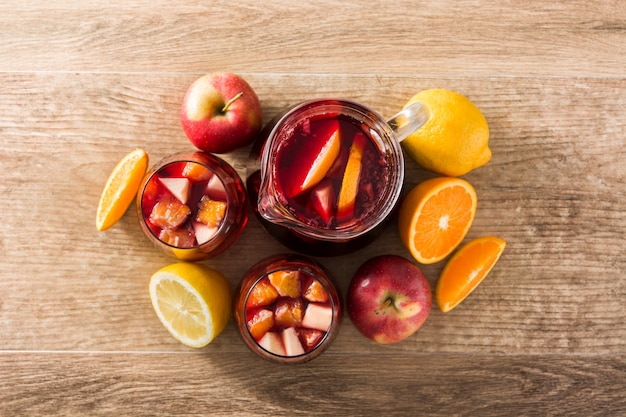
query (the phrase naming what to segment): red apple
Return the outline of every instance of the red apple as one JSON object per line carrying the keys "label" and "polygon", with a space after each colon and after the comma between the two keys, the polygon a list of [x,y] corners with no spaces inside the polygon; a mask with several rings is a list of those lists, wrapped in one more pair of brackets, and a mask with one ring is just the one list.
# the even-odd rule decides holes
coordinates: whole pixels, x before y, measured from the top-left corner
{"label": "red apple", "polygon": [[381,255],[366,261],[357,271],[352,279],[348,289],[347,298],[347,309],[350,319],[358,330],[366,337],[378,343],[385,344],[395,343],[403,340],[415,333],[422,325],[428,317],[432,303],[431,289],[428,282],[419,267],[403,257],[395,255]]}
{"label": "red apple", "polygon": [[200,77],[190,85],[183,99],[180,116],[182,128],[192,144],[202,151],[216,153],[226,153],[247,145],[251,143],[262,127],[262,114],[260,102],[256,94],[249,84],[241,77],[232,73],[212,73]]}

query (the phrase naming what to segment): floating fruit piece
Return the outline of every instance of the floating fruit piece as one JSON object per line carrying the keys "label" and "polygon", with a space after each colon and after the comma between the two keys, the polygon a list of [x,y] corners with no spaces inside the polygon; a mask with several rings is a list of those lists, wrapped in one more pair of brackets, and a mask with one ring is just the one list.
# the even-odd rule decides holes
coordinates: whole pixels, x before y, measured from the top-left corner
{"label": "floating fruit piece", "polygon": [[307,329],[301,328],[299,331],[300,338],[304,347],[308,350],[313,348],[318,345],[318,344],[322,339],[326,332],[320,330],[312,329]]}
{"label": "floating fruit piece", "polygon": [[226,210],[226,203],[212,199],[206,196],[203,196],[200,201],[198,207],[198,211],[196,217],[197,221],[205,224],[210,227],[218,227],[224,218]]}
{"label": "floating fruit piece", "polygon": [[176,339],[187,346],[197,348],[205,346],[221,333],[229,320],[231,309],[231,294],[228,282],[222,274],[204,265],[188,263],[175,263],[160,269],[150,278],[149,291],[151,302],[159,320]]}
{"label": "floating fruit piece", "polygon": [[144,150],[140,149],[136,149],[125,156],[118,162],[109,176],[101,194],[96,216],[96,227],[98,231],[103,231],[111,227],[124,215],[134,198],[138,190],[141,181],[147,170],[148,164],[148,156]]}
{"label": "floating fruit piece", "polygon": [[340,221],[353,216],[356,199],[361,171],[363,151],[368,139],[362,133],[358,132],[355,136],[349,152],[348,161],[343,176],[338,200],[337,217]]}
{"label": "floating fruit piece", "polygon": [[227,193],[223,183],[217,175],[216,175],[211,178],[207,184],[205,191],[205,195],[206,195],[212,199],[218,201],[227,202]]}
{"label": "floating fruit piece", "polygon": [[476,105],[466,97],[453,91],[440,89],[431,89],[422,91],[411,98],[404,108],[416,102],[422,103],[428,109],[429,117],[427,122],[402,142],[402,146],[407,155],[424,168],[439,174],[449,176],[460,176],[487,163],[491,157],[491,151],[488,146],[489,132],[487,121]]}
{"label": "floating fruit piece", "polygon": [[278,327],[295,327],[301,325],[303,318],[303,305],[301,299],[281,299],[277,304],[274,313],[275,325]]}
{"label": "floating fruit piece", "polygon": [[473,186],[465,180],[451,177],[439,177],[427,180],[421,183],[408,193],[401,205],[398,220],[398,227],[400,236],[405,246],[416,260],[423,264],[430,264],[440,261],[450,254],[461,242],[469,230],[475,215],[477,204],[477,197]]}
{"label": "floating fruit piece", "polygon": [[218,231],[218,227],[210,227],[203,223],[194,221],[192,224],[195,234],[196,240],[198,245],[202,245],[210,240],[216,235]]}
{"label": "floating fruit piece", "polygon": [[165,243],[178,248],[190,248],[195,245],[196,239],[189,229],[184,228],[178,229],[162,229],[159,234],[158,238]]}
{"label": "floating fruit piece", "polygon": [[210,180],[213,176],[213,172],[202,164],[195,162],[187,162],[184,167],[182,171],[182,176],[191,180],[195,182],[206,182]]}
{"label": "floating fruit piece", "polygon": [[189,179],[185,178],[159,178],[160,182],[164,185],[167,190],[183,204],[187,204],[189,198],[190,192],[190,183]]}
{"label": "floating fruit piece", "polygon": [[334,189],[332,181],[326,180],[316,186],[311,193],[311,204],[313,209],[320,217],[327,226],[331,221],[334,215]]}
{"label": "floating fruit piece", "polygon": [[247,325],[248,329],[255,340],[259,340],[273,327],[274,323],[274,315],[272,311],[265,309],[261,309],[252,314],[251,318],[247,320]]}
{"label": "floating fruit piece", "polygon": [[260,346],[267,351],[276,355],[285,356],[285,350],[281,338],[279,334],[274,332],[267,332],[258,342],[259,346]]}
{"label": "floating fruit piece", "polygon": [[319,183],[333,165],[339,154],[341,142],[339,126],[339,122],[334,119],[330,119],[325,124],[321,132],[309,137],[305,144],[306,151],[299,154],[298,160],[294,162],[293,175],[288,179],[289,187],[288,192],[292,198],[298,195]]}
{"label": "floating fruit piece", "polygon": [[191,212],[190,208],[172,195],[166,194],[155,204],[149,218],[151,222],[163,229],[168,229],[175,228],[183,224],[187,219]]}
{"label": "floating fruit piece", "polygon": [[271,284],[267,278],[264,278],[256,284],[252,289],[248,298],[247,303],[247,308],[265,306],[272,304],[279,296],[278,292],[276,290]]}
{"label": "floating fruit piece", "polygon": [[271,283],[276,289],[280,296],[287,297],[296,298],[300,296],[300,281],[299,272],[296,270],[281,270],[269,274],[268,277]]}
{"label": "floating fruit piece", "polygon": [[308,287],[304,290],[304,298],[310,302],[317,302],[324,303],[328,302],[329,298],[326,289],[322,286],[320,282],[316,280],[312,280]]}
{"label": "floating fruit piece", "polygon": [[505,248],[506,243],[503,239],[493,236],[489,236],[475,239],[462,246],[448,261],[441,272],[436,289],[436,300],[442,312],[449,312],[466,298],[482,281],[488,274],[497,262]]}
{"label": "floating fruit piece", "polygon": [[283,343],[285,350],[286,356],[296,356],[301,355],[305,353],[297,333],[293,327],[283,330],[282,335]]}
{"label": "floating fruit piece", "polygon": [[307,307],[302,320],[302,326],[306,328],[319,330],[323,331],[327,331],[332,323],[332,319],[333,315],[332,308],[328,306],[311,303]]}

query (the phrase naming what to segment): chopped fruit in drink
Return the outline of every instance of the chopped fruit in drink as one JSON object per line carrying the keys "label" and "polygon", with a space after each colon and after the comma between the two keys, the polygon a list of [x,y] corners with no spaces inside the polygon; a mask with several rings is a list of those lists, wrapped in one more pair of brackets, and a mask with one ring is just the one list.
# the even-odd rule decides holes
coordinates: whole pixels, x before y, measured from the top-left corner
{"label": "chopped fruit in drink", "polygon": [[179,200],[182,204],[186,204],[189,198],[190,192],[190,181],[186,178],[160,178],[160,182],[166,187],[169,192]]}
{"label": "chopped fruit in drink", "polygon": [[251,318],[247,320],[247,326],[250,333],[255,340],[261,339],[272,327],[274,323],[274,316],[272,311],[265,309],[261,309],[252,314]]}
{"label": "chopped fruit in drink", "polygon": [[326,332],[319,330],[313,329],[309,329],[301,328],[299,331],[300,338],[304,347],[308,350],[310,350],[319,344]]}
{"label": "chopped fruit in drink", "polygon": [[251,291],[247,303],[247,308],[265,306],[272,304],[279,296],[278,292],[276,290],[271,284],[267,278],[264,278],[253,287]]}
{"label": "chopped fruit in drink", "polygon": [[294,327],[290,327],[285,329],[282,333],[283,344],[285,349],[286,356],[296,356],[301,355],[305,353],[296,331]]}
{"label": "chopped fruit in drink", "polygon": [[299,154],[299,158],[293,162],[292,167],[293,175],[288,178],[288,192],[292,197],[298,195],[314,186],[321,181],[332,166],[339,155],[340,151],[341,143],[339,124],[337,120],[331,119],[324,123],[315,135],[311,135],[307,140],[306,145],[306,151]]}
{"label": "chopped fruit in drink", "polygon": [[348,160],[342,179],[338,202],[337,216],[339,220],[343,220],[353,216],[361,171],[363,151],[368,139],[359,131],[355,136],[350,149]]}
{"label": "chopped fruit in drink", "polygon": [[330,223],[334,214],[334,202],[335,196],[333,184],[331,181],[327,180],[322,182],[314,188],[311,194],[311,204],[313,209],[321,218],[326,224]]}
{"label": "chopped fruit in drink", "polygon": [[328,306],[312,303],[307,306],[301,325],[306,328],[327,331],[331,325],[333,316],[332,308]]}
{"label": "chopped fruit in drink", "polygon": [[223,183],[217,176],[213,176],[208,182],[205,190],[205,194],[209,197],[214,200],[225,202],[227,201],[227,197],[226,190]]}
{"label": "chopped fruit in drink", "polygon": [[207,196],[203,196],[198,205],[198,211],[196,216],[196,220],[205,224],[210,227],[218,227],[225,216],[226,206],[226,202],[213,200]]}
{"label": "chopped fruit in drink", "polygon": [[281,299],[277,304],[274,312],[275,316],[275,325],[278,327],[294,327],[299,326],[303,319],[303,302],[299,299]]}
{"label": "chopped fruit in drink", "polygon": [[280,296],[287,297],[296,298],[300,296],[300,281],[299,272],[294,270],[281,270],[267,275],[271,283],[276,289]]}
{"label": "chopped fruit in drink", "polygon": [[195,162],[187,162],[184,167],[182,171],[182,176],[191,180],[195,182],[206,182],[210,180],[213,176],[213,172],[209,169],[203,165]]}
{"label": "chopped fruit in drink", "polygon": [[192,224],[195,233],[197,244],[201,245],[211,240],[217,233],[219,227],[210,227],[203,223],[194,221]]}
{"label": "chopped fruit in drink", "polygon": [[194,246],[196,241],[195,237],[190,231],[185,228],[180,228],[176,229],[162,229],[158,236],[160,240],[169,245],[179,248],[190,248]]}
{"label": "chopped fruit in drink", "polygon": [[312,280],[309,286],[305,289],[304,294],[304,298],[311,302],[317,302],[324,303],[328,302],[329,298],[326,289],[322,286],[320,282],[316,280]]}
{"label": "chopped fruit in drink", "polygon": [[163,229],[170,229],[178,227],[186,221],[191,212],[190,208],[186,205],[182,203],[172,195],[165,194],[154,206],[150,215],[150,221],[156,225]]}
{"label": "chopped fruit in drink", "polygon": [[285,350],[282,343],[281,338],[279,334],[274,332],[267,332],[258,342],[260,346],[269,352],[281,356],[285,356]]}

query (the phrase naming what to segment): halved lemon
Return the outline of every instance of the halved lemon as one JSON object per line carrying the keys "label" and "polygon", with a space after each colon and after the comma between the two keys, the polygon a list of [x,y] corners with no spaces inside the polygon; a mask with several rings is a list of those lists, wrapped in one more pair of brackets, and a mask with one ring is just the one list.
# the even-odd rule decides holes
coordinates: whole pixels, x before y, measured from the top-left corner
{"label": "halved lemon", "polygon": [[98,231],[103,231],[114,225],[125,213],[132,202],[138,190],[140,183],[148,168],[148,154],[142,149],[135,149],[119,161],[111,173],[105,185],[100,198],[96,216],[96,226]]}
{"label": "halved lemon", "polygon": [[149,286],[150,298],[154,309],[159,319],[172,336],[185,345],[190,347],[199,348],[206,346],[223,331],[230,317],[232,298],[229,283],[221,273],[202,264],[188,263],[181,262],[169,265],[160,269],[152,275]]}

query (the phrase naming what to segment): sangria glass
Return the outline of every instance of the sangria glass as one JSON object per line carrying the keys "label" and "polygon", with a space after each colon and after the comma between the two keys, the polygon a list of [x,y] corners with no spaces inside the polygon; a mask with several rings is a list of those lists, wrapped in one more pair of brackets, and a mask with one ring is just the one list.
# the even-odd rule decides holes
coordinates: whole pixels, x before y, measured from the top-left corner
{"label": "sangria glass", "polygon": [[221,253],[233,244],[241,234],[248,220],[247,207],[247,199],[244,184],[234,168],[221,158],[205,152],[177,153],[166,157],[149,170],[141,183],[137,197],[137,209],[141,227],[148,239],[166,254],[179,260],[188,261],[197,261],[209,258]]}
{"label": "sangria glass", "polygon": [[237,327],[246,345],[255,353],[263,358],[282,363],[302,363],[318,356],[329,347],[337,334],[342,313],[341,300],[337,289],[329,273],[318,263],[301,255],[293,254],[281,254],[264,259],[248,270],[235,293],[234,302],[234,316]]}

